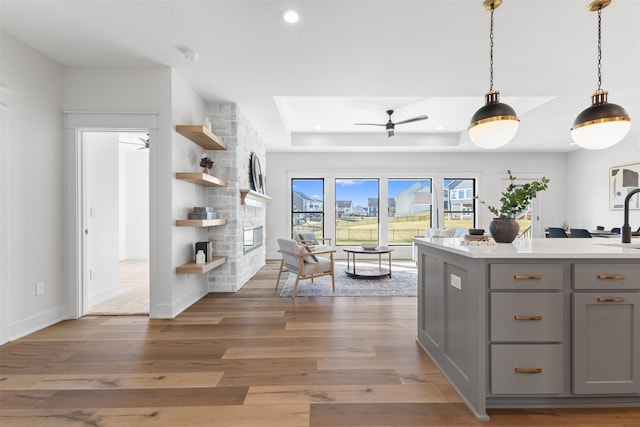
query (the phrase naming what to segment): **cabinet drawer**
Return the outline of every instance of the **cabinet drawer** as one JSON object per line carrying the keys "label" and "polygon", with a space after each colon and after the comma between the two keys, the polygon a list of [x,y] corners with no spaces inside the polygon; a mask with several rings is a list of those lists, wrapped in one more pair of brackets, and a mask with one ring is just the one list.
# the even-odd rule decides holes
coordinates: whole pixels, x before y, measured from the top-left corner
{"label": "cabinet drawer", "polygon": [[535,342],[563,341],[563,293],[504,293],[492,292],[490,298],[490,332],[491,341]]}
{"label": "cabinet drawer", "polygon": [[573,289],[595,289],[600,290],[623,289],[640,289],[640,264],[573,264]]}
{"label": "cabinet drawer", "polygon": [[496,394],[559,394],[563,392],[563,346],[559,344],[541,345],[524,345],[492,344],[491,349],[491,393]]}
{"label": "cabinet drawer", "polygon": [[490,289],[524,289],[528,290],[543,289],[561,289],[563,285],[563,264],[492,264],[490,267]]}

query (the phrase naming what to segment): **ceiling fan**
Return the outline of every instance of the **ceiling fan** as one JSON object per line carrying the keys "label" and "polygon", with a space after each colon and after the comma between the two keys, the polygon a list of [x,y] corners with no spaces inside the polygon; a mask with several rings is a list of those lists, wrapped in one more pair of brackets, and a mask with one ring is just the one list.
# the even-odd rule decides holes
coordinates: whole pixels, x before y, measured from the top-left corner
{"label": "ceiling fan", "polygon": [[423,120],[428,119],[428,116],[424,115],[417,116],[410,119],[404,120],[394,123],[391,118],[391,117],[395,110],[387,110],[386,112],[390,118],[386,124],[370,123],[356,123],[353,125],[366,125],[381,126],[385,126],[387,133],[388,137],[394,136],[395,125],[403,124]]}
{"label": "ceiling fan", "polygon": [[121,141],[120,142],[120,143],[134,145],[140,146],[141,147],[137,150],[142,150],[149,149],[149,133],[147,133],[144,138],[142,137],[137,137],[140,141],[141,142]]}

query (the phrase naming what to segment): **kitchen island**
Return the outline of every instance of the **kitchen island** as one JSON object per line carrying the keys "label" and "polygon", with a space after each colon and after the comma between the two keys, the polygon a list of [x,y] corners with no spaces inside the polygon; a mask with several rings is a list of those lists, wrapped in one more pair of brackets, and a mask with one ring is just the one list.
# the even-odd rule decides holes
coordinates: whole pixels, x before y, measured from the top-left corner
{"label": "kitchen island", "polygon": [[460,239],[438,238],[414,238],[418,254],[418,341],[459,392],[478,419],[488,420],[486,408],[610,406],[640,406],[640,239],[634,239],[631,244],[623,244],[606,239],[522,239],[510,244],[478,242],[470,243]]}

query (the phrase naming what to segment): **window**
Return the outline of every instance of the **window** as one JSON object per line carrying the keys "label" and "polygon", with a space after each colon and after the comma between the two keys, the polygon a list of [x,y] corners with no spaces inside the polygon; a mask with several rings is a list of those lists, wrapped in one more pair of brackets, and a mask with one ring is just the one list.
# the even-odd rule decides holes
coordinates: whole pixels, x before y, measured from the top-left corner
{"label": "window", "polygon": [[324,179],[292,179],[291,184],[292,230],[294,232],[301,230],[308,230],[313,232],[319,239],[324,237]]}
{"label": "window", "polygon": [[454,228],[474,228],[476,223],[475,206],[476,204],[473,195],[476,193],[475,188],[475,179],[466,179],[444,178],[444,223],[445,227]]}
{"label": "window", "polygon": [[379,231],[379,179],[335,179],[336,245],[358,245],[362,243],[378,243]]}
{"label": "window", "polygon": [[387,235],[389,245],[411,245],[413,236],[424,235],[425,229],[430,228],[432,221],[432,184],[430,179],[388,179],[388,226]]}

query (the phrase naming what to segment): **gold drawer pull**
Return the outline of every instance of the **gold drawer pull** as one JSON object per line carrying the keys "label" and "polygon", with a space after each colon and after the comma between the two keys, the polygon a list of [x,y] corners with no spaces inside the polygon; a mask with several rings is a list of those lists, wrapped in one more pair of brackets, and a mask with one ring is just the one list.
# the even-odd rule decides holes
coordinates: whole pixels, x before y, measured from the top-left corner
{"label": "gold drawer pull", "polygon": [[625,279],[625,275],[621,274],[598,274],[597,277],[598,279],[603,280],[621,280]]}
{"label": "gold drawer pull", "polygon": [[525,275],[523,274],[516,274],[513,276],[515,280],[538,280],[542,279],[542,275],[540,274]]}
{"label": "gold drawer pull", "polygon": [[542,320],[542,316],[538,315],[515,315],[514,318],[516,320],[533,321],[537,321]]}
{"label": "gold drawer pull", "polygon": [[533,368],[517,368],[517,367],[513,369],[516,373],[531,374],[535,374],[542,373],[542,368],[537,367]]}
{"label": "gold drawer pull", "polygon": [[624,302],[626,298],[622,297],[615,297],[611,298],[603,297],[598,297],[596,298],[597,302],[615,302],[613,303]]}

